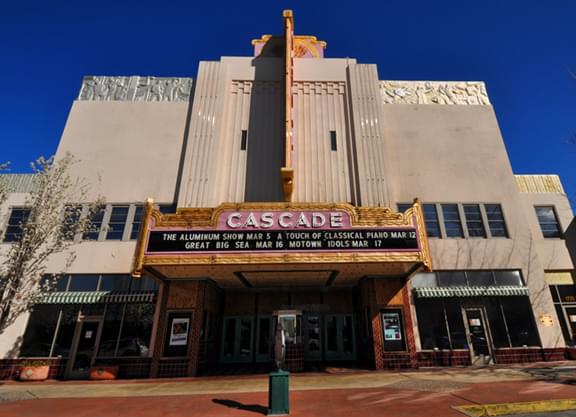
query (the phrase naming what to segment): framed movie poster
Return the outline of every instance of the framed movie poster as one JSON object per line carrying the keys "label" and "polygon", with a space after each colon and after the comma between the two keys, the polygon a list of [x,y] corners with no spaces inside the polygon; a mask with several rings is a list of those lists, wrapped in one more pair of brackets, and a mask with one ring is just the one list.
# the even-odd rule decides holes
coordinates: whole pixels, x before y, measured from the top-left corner
{"label": "framed movie poster", "polygon": [[381,312],[382,325],[384,341],[384,351],[406,351],[406,345],[404,335],[403,318],[401,309],[386,309]]}
{"label": "framed movie poster", "polygon": [[191,326],[192,312],[188,311],[172,311],[167,314],[166,333],[163,356],[166,357],[171,357],[186,356],[188,352],[190,330]]}
{"label": "framed movie poster", "polygon": [[402,338],[401,330],[400,325],[400,317],[399,313],[396,312],[392,313],[383,313],[382,315],[384,326],[384,336],[385,340],[401,340]]}
{"label": "framed movie poster", "polygon": [[183,346],[187,345],[189,328],[190,320],[189,318],[172,318],[169,345],[172,346]]}

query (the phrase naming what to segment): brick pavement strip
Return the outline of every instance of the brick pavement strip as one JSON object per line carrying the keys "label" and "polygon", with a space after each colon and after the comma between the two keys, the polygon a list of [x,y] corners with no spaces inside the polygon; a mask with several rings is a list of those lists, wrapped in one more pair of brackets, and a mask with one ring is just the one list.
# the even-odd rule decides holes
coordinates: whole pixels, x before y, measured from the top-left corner
{"label": "brick pavement strip", "polygon": [[[464,417],[465,413],[455,407],[470,405],[539,402],[546,400],[571,400],[576,398],[576,386],[572,382],[576,376],[576,370],[564,368],[553,369],[549,367],[537,371],[518,368],[487,368],[445,369],[403,372],[361,372],[329,375],[323,374],[303,374],[291,376],[291,417],[343,416],[384,417]],[[267,375],[239,377],[204,377],[193,379],[170,380],[45,382],[36,384],[8,382],[0,386],[0,393],[8,402],[0,403],[0,416],[55,417],[132,417],[191,417],[202,416],[235,417],[264,415],[267,407]],[[29,401],[20,401],[26,398],[37,398]]]}

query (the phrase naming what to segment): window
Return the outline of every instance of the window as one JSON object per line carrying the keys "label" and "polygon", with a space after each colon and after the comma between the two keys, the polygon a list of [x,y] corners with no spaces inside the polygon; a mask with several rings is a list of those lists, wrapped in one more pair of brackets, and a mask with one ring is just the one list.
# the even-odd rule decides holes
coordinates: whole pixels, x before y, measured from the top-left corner
{"label": "window", "polygon": [[127,292],[130,287],[131,277],[128,275],[124,275],[112,274],[110,275],[102,275],[99,290],[104,291]]}
{"label": "window", "polygon": [[176,208],[175,204],[169,203],[171,204],[159,204],[158,206],[158,210],[163,214],[175,213],[176,212]]}
{"label": "window", "polygon": [[247,149],[247,132],[246,130],[242,130],[241,133],[241,150],[244,151]]}
{"label": "window", "polygon": [[[500,204],[460,204],[456,203],[450,204],[427,203],[422,205],[427,235],[429,237],[461,238],[468,237],[476,237],[487,238],[487,230],[490,230],[490,237],[502,237],[507,238],[508,234],[504,218],[502,209]],[[412,204],[400,203],[398,206],[398,211],[403,212],[410,208]],[[462,219],[466,222],[466,229],[463,228]],[[442,222],[445,230],[442,233]],[[463,230],[467,230],[466,236]]]}
{"label": "window", "polygon": [[60,306],[54,305],[37,305],[33,308],[23,339],[22,348],[20,352],[20,356],[29,357],[46,357],[50,356],[51,350],[60,310]]}
{"label": "window", "polygon": [[88,226],[88,230],[83,234],[83,239],[88,240],[98,240],[100,229],[101,231],[105,210],[105,206],[101,206],[96,208],[90,217],[90,221]]}
{"label": "window", "polygon": [[79,275],[71,275],[70,280],[68,291],[78,292],[95,291],[98,289],[99,275],[95,274],[87,275]]}
{"label": "window", "polygon": [[445,314],[443,304],[434,299],[418,299],[416,303],[416,308],[418,320],[418,325],[422,349],[450,349],[450,339],[447,332]]}
{"label": "window", "polygon": [[77,323],[77,319],[79,311],[79,305],[67,305],[62,308],[61,315],[61,319],[58,327],[56,339],[53,349],[52,356],[59,357],[57,356],[68,357],[71,349],[75,328]]}
{"label": "window", "polygon": [[20,240],[22,231],[22,225],[27,222],[30,214],[30,209],[26,208],[13,208],[11,212],[10,216],[4,237],[4,242],[15,242]]}
{"label": "window", "polygon": [[[423,207],[424,217],[426,228],[426,232],[428,237],[441,237],[440,230],[440,226],[436,206],[436,204],[424,204]],[[398,212],[404,212],[413,206],[406,203],[398,204]]]}
{"label": "window", "polygon": [[492,271],[467,271],[466,273],[469,286],[490,286],[494,285],[494,279]]}
{"label": "window", "polygon": [[330,138],[331,150],[333,151],[337,151],[337,141],[336,132],[334,131],[330,131]]}
{"label": "window", "polygon": [[436,204],[424,204],[423,207],[424,214],[426,227],[426,230],[428,237],[441,237],[440,231],[440,227],[437,213]]}
{"label": "window", "polygon": [[[499,348],[530,346],[538,346],[539,342],[529,298],[525,296],[477,296],[466,299],[485,309],[494,347]],[[422,347],[424,349],[442,348],[463,349],[468,349],[462,314],[462,309],[468,304],[464,302],[465,298],[447,296],[439,298],[416,297],[415,302]],[[523,286],[520,271],[512,270],[478,270],[476,271],[442,271],[434,273],[418,274],[411,279],[412,286],[417,292],[419,288],[437,286],[431,276],[436,275],[438,285],[446,287],[467,285],[471,287],[501,285]]]}
{"label": "window", "polygon": [[438,272],[438,280],[439,286],[451,287],[454,286],[467,286],[466,275],[464,271],[444,271],[442,272]]}
{"label": "window", "polygon": [[507,286],[523,286],[523,282],[519,271],[494,271],[496,285]]}
{"label": "window", "polygon": [[444,224],[446,232],[446,236],[450,238],[460,238],[464,237],[462,228],[461,223],[460,216],[457,204],[442,204],[442,209],[444,221]]}
{"label": "window", "polygon": [[538,338],[531,307],[528,297],[503,297],[501,301],[512,347],[535,346],[540,346]]}
{"label": "window", "polygon": [[544,238],[561,238],[562,234],[558,220],[553,206],[536,206],[535,210]]}
{"label": "window", "polygon": [[121,240],[123,236],[125,226],[129,208],[128,204],[119,206],[112,206],[112,210],[108,224],[108,227],[106,235],[106,240]]}
{"label": "window", "polygon": [[410,204],[404,203],[400,203],[396,206],[398,207],[398,211],[403,213],[404,212],[409,209],[412,205]]}
{"label": "window", "polygon": [[81,217],[83,207],[80,205],[66,205],[64,212],[64,220],[61,231],[64,239],[67,240],[74,240],[79,221]]}
{"label": "window", "polygon": [[[101,300],[101,302],[80,304],[38,304],[34,306],[24,334],[22,347],[20,351],[20,357],[67,357],[71,349],[79,312],[85,316],[105,316],[97,357],[134,356],[146,356],[148,353],[155,303],[151,302],[111,301]],[[107,291],[126,292],[132,287],[131,292],[157,291],[158,287],[156,281],[146,275],[136,281],[126,274],[82,274],[63,275],[57,284],[56,291],[76,291]],[[46,274],[43,279],[54,279],[51,275]]]}
{"label": "window", "polygon": [[485,238],[486,234],[483,223],[482,216],[480,210],[480,206],[477,204],[464,204],[463,206],[468,232],[469,237],[478,237]]}
{"label": "window", "polygon": [[111,357],[116,356],[116,348],[118,340],[124,308],[124,304],[111,304],[107,306],[104,322],[102,329],[102,333],[99,346],[98,357]]}
{"label": "window", "polygon": [[507,238],[508,236],[507,230],[501,206],[500,204],[485,204],[484,206],[486,213],[488,223],[490,232],[492,237],[502,237]]}
{"label": "window", "polygon": [[131,292],[141,292],[158,291],[159,287],[158,282],[152,278],[148,276],[142,276],[141,278],[135,279],[131,279]]}
{"label": "window", "polygon": [[140,205],[139,205],[135,207],[135,210],[130,237],[131,240],[134,240],[138,238],[144,214],[144,206]]}

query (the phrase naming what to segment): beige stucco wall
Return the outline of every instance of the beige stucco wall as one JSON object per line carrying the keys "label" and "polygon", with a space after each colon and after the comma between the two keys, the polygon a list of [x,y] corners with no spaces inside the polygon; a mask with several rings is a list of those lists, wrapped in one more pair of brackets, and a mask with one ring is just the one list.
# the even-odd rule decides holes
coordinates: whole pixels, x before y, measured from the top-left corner
{"label": "beige stucco wall", "polygon": [[557,321],[550,327],[542,325],[538,319],[542,315],[555,315],[552,301],[544,276],[544,269],[570,267],[567,251],[561,242],[544,242],[534,232],[538,226],[534,215],[530,216],[526,209],[527,203],[518,191],[493,109],[487,105],[468,106],[385,104],[383,108],[384,133],[388,157],[388,172],[391,200],[397,203],[408,202],[417,197],[424,203],[498,203],[502,205],[510,238],[477,239],[448,239],[430,238],[430,244],[434,268],[438,270],[461,269],[520,269],[528,287],[543,346],[548,347],[564,346],[564,342]]}
{"label": "beige stucco wall", "polygon": [[70,171],[85,179],[90,186],[90,197],[101,195],[109,202],[132,202],[145,201],[148,196],[152,197],[158,202],[173,202],[189,104],[185,102],[74,101],[57,152],[57,157],[67,152],[72,153],[79,162]]}

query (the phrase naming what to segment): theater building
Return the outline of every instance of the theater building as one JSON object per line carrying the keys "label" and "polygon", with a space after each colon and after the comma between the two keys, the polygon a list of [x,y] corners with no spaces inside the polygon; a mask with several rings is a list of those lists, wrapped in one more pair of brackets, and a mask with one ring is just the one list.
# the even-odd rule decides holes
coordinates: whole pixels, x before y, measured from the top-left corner
{"label": "theater building", "polygon": [[[484,82],[472,81],[380,81],[376,66],[348,58],[324,58],[326,43],[311,36],[294,35],[292,13],[285,10],[283,33],[252,40],[254,55],[199,62],[195,78],[164,78],[149,76],[86,76],[70,112],[56,155],[71,153],[80,161],[71,172],[92,184],[90,197],[105,196],[106,203],[93,219],[100,229],[75,237],[77,258],[57,287],[0,337],[1,377],[11,378],[24,358],[48,358],[53,378],[82,378],[97,365],[119,365],[119,377],[172,377],[261,370],[271,367],[275,328],[280,321],[287,333],[287,367],[293,371],[319,370],[331,366],[372,369],[408,368],[558,360],[570,354],[576,332],[576,293],[570,248],[573,213],[557,175],[514,175]],[[1,248],[17,238],[18,225],[26,216],[25,198],[33,184],[32,174],[2,175],[13,190],[0,212]],[[49,259],[49,272],[60,272],[64,257]]]}

